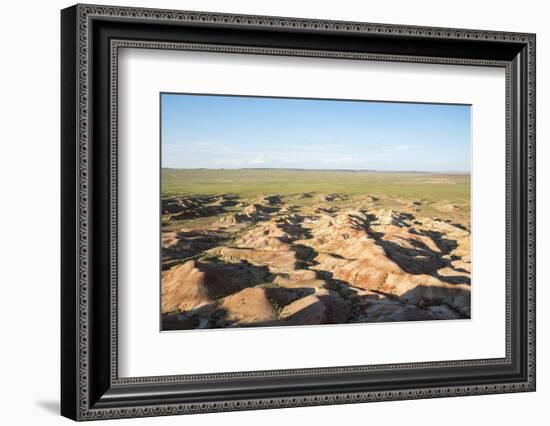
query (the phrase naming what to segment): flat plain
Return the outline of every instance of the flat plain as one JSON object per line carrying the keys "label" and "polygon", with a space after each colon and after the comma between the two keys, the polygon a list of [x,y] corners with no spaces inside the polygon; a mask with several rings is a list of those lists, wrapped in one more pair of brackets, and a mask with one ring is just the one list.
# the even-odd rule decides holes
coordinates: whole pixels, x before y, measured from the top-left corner
{"label": "flat plain", "polygon": [[466,174],[279,169],[162,169],[162,235],[162,330],[173,330],[234,327],[302,325],[456,319],[470,318],[470,176]]}

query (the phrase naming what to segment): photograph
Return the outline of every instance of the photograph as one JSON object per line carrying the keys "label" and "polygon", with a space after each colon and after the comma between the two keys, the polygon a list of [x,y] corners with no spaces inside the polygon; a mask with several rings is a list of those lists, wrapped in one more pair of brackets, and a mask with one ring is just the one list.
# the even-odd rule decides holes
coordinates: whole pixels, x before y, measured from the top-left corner
{"label": "photograph", "polygon": [[160,93],[161,198],[160,203],[160,314],[162,331],[255,327],[265,327],[471,319],[471,105],[339,99],[323,99],[183,93]]}
{"label": "photograph", "polygon": [[[536,216],[545,179],[537,176],[537,112],[537,78],[546,73],[536,45],[550,40],[543,14],[528,6],[495,12],[499,4],[471,14],[472,7],[455,8],[451,17],[435,7],[409,7],[400,7],[343,9],[339,3],[328,9],[282,7],[209,5],[206,10],[164,9],[162,4],[125,6],[86,4],[64,5],[53,26],[45,9],[32,24],[53,40],[51,52],[40,43],[35,55],[17,56],[31,68],[60,54],[50,73],[55,84],[33,84],[21,67],[6,67],[26,78],[34,99],[55,100],[58,87],[60,108],[50,108],[30,119],[22,79],[9,79],[22,114],[11,139],[22,155],[8,155],[13,177],[28,169],[29,184],[7,185],[15,191],[56,206],[51,222],[59,241],[58,260],[38,255],[38,304],[60,308],[51,324],[58,337],[40,332],[23,349],[33,354],[43,341],[58,343],[47,362],[38,363],[58,398],[60,415],[76,421],[153,417],[204,414],[218,424],[220,416],[251,416],[255,425],[275,409],[324,406],[332,424],[343,421],[352,404],[369,403],[369,418],[385,421],[399,403],[408,407],[395,422],[426,423],[426,403],[438,421],[457,411],[478,414],[492,404],[504,424],[520,423],[549,395],[540,393],[536,338],[549,321],[537,321],[537,263],[546,253],[537,249]],[[18,261],[28,262],[28,238],[21,238],[21,214],[35,214],[35,209],[17,208],[8,228],[17,234],[19,247],[11,249]],[[56,400],[32,380],[39,409],[52,411]],[[50,268],[59,274],[60,293],[43,285],[42,274]],[[50,149],[48,129],[59,132],[61,149]],[[28,415],[32,411],[16,403],[13,416]],[[58,175],[49,185],[41,164]],[[46,190],[53,185],[59,190],[59,204]],[[37,130],[36,137],[21,138],[21,130]],[[10,303],[20,309],[7,317],[22,319],[21,304]],[[16,376],[10,389],[27,383]],[[34,332],[37,315],[26,316]],[[19,284],[23,265],[10,282]],[[46,312],[39,307],[24,312]]]}

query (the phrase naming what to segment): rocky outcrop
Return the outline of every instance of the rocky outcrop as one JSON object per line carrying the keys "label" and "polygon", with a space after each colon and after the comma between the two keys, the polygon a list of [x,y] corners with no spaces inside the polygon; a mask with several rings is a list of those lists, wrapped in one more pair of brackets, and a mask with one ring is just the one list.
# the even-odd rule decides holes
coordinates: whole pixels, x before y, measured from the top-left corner
{"label": "rocky outcrop", "polygon": [[[307,193],[289,196],[267,195],[247,203],[230,196],[190,199],[186,196],[168,200],[162,205],[169,221],[176,220],[184,212],[193,211],[201,214],[206,206],[223,209],[222,217],[209,225],[194,228],[188,224],[182,229],[163,232],[162,313],[167,329],[192,328],[262,326],[455,319],[470,318],[470,232],[467,224],[418,214],[426,204],[425,200],[395,200],[392,205],[403,207],[387,209],[389,202],[369,195],[350,196],[346,194],[314,195]],[[225,211],[229,206],[235,212],[227,215]]]}
{"label": "rocky outcrop", "polygon": [[223,195],[221,196],[186,196],[170,198],[162,200],[162,212],[165,221],[181,220],[219,215],[224,213],[226,207],[233,206],[237,204],[232,195]]}
{"label": "rocky outcrop", "polygon": [[184,228],[178,231],[173,231],[163,232],[162,237],[162,255],[163,269],[169,267],[183,259],[190,258],[202,253],[211,248],[215,247],[230,238],[230,234],[219,229],[186,229]]}
{"label": "rocky outcrop", "polygon": [[264,288],[248,288],[224,298],[218,307],[226,312],[224,320],[233,325],[241,325],[262,323],[276,320],[277,316],[275,311],[268,298]]}
{"label": "rocky outcrop", "polygon": [[167,313],[175,311],[187,311],[209,303],[215,300],[250,286],[264,282],[269,273],[267,268],[257,267],[241,262],[227,263],[205,260],[197,261],[191,260],[162,272],[162,312]]}
{"label": "rocky outcrop", "polygon": [[326,291],[314,295],[310,295],[295,301],[287,306],[282,310],[280,315],[285,324],[290,325],[338,324],[339,323],[346,323],[350,312],[349,305],[340,297],[336,293]]}
{"label": "rocky outcrop", "polygon": [[271,272],[276,273],[290,271],[296,269],[298,262],[295,252],[291,250],[261,250],[242,248],[237,248],[222,246],[207,251],[208,256],[215,256],[224,261],[232,263],[243,261],[255,265],[268,267]]}

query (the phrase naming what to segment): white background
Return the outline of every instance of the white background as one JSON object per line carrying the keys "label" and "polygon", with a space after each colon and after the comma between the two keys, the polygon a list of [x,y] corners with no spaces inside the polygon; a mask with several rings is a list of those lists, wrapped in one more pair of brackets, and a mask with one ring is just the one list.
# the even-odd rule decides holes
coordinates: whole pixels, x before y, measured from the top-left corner
{"label": "white background", "polygon": [[[503,68],[329,60],[322,58],[277,57],[163,50],[123,49],[119,55],[119,243],[119,374],[124,377],[298,368],[504,357],[505,353],[505,135],[505,74]],[[472,265],[472,320],[298,327],[283,327],[192,331],[159,333],[159,230],[158,225],[159,175],[159,92],[180,92],[383,100],[472,104],[472,224],[473,232]],[[247,348],[226,351],[221,358],[218,348]]]}
{"label": "white background", "polygon": [[[0,83],[1,126],[0,179],[4,201],[0,214],[0,260],[2,345],[0,368],[2,410],[0,414],[3,424],[69,424],[68,420],[57,417],[59,385],[59,9],[72,3],[52,0],[48,2],[28,1],[3,4],[3,23],[0,27],[3,52]],[[550,150],[547,144],[549,126],[544,122],[550,111],[547,77],[550,73],[550,29],[547,25],[547,12],[542,1],[464,1],[451,3],[432,1],[355,2],[343,0],[333,2],[283,0],[259,2],[234,0],[158,1],[106,1],[102,3],[173,8],[409,24],[537,32],[538,177],[538,310],[538,391],[534,393],[292,409],[150,419],[118,420],[119,424],[160,424],[215,425],[222,423],[243,425],[270,424],[298,424],[315,419],[316,424],[331,425],[347,422],[420,425],[467,425],[490,419],[491,423],[500,425],[545,424],[550,393],[550,376],[548,344],[550,337],[550,314],[545,305],[550,298],[548,270],[544,267],[550,257],[546,239],[550,237],[550,228],[543,218],[550,216],[550,200],[546,188],[550,183],[550,170],[545,166],[550,160]],[[118,424],[112,420],[101,424]]]}

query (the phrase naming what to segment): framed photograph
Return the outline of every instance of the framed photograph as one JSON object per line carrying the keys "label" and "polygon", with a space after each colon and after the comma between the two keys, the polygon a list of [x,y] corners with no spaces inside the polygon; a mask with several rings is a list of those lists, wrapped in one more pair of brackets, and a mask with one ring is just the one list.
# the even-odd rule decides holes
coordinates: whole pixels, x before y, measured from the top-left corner
{"label": "framed photograph", "polygon": [[62,369],[61,412],[73,420],[84,420],[535,391],[535,34],[84,5],[77,5],[61,11],[62,85]]}

